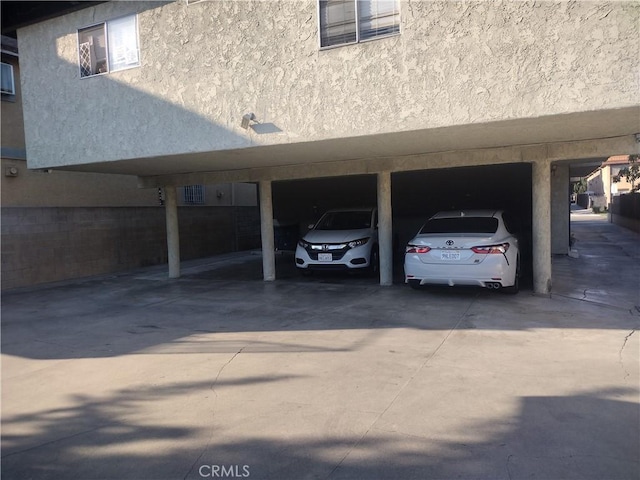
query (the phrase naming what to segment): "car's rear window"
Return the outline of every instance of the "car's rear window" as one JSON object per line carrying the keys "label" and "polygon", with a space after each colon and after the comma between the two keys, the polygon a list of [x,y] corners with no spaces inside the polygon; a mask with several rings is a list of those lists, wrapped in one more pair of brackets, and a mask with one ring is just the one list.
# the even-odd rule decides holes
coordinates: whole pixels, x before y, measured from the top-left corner
{"label": "car's rear window", "polygon": [[371,212],[363,211],[344,211],[342,212],[328,212],[319,221],[315,228],[317,230],[350,230],[371,228]]}
{"label": "car's rear window", "polygon": [[496,232],[499,224],[497,219],[492,217],[460,217],[458,218],[445,218],[431,219],[424,225],[420,232],[422,234],[451,233],[469,233],[471,234],[480,233],[484,234]]}

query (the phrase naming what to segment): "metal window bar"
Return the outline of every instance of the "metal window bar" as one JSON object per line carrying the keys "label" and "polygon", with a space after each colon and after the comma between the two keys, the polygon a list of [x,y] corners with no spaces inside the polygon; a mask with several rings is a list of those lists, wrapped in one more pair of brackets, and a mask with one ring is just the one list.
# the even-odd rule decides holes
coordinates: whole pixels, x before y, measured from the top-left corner
{"label": "metal window bar", "polygon": [[91,46],[89,42],[84,42],[79,45],[80,67],[81,77],[91,76],[93,74],[92,67],[92,63]]}
{"label": "metal window bar", "polygon": [[183,186],[183,200],[184,204],[189,205],[204,205],[205,201],[204,192],[204,185],[191,185],[189,186]]}

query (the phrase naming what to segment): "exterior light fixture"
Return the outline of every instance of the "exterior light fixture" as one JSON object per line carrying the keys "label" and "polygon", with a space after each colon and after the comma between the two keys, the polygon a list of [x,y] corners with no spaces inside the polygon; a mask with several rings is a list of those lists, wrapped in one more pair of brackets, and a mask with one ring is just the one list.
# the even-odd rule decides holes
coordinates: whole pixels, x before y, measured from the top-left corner
{"label": "exterior light fixture", "polygon": [[252,113],[248,113],[244,115],[243,116],[241,122],[241,127],[244,129],[248,129],[251,123],[251,122],[255,122],[255,115]]}

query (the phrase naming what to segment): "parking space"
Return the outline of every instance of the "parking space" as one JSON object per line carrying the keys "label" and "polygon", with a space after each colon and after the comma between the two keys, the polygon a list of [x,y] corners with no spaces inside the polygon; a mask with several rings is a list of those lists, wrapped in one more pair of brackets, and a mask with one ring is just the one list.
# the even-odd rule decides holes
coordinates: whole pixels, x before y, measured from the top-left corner
{"label": "parking space", "polygon": [[[327,275],[301,278],[285,254],[276,257],[283,274],[276,282],[262,282],[260,254],[232,254],[183,264],[183,278],[169,281],[164,267],[4,293],[2,304],[2,474],[11,479],[184,479],[215,478],[214,472],[261,479],[526,478],[637,479],[640,469],[638,436],[639,340],[640,312],[637,307],[638,236],[598,219],[574,227],[580,258],[554,258],[554,290],[551,296],[536,296],[526,289],[514,297],[480,289],[432,288],[415,292],[401,283],[385,289],[366,277]],[[626,281],[611,286],[611,277],[599,277],[594,292],[585,287],[598,271],[616,272]],[[610,302],[600,292],[617,289]]]}
{"label": "parking space", "polygon": [[[393,173],[392,180],[394,282],[403,282],[402,265],[405,244],[414,236],[429,217],[441,210],[468,209],[506,209],[517,222],[515,226],[521,243],[523,280],[525,284],[531,284],[532,267],[531,238],[531,199],[532,191],[531,164],[513,164],[437,169]],[[276,240],[281,232],[286,232],[288,237],[303,236],[308,230],[309,225],[317,221],[325,211],[338,208],[376,207],[376,175],[355,175],[349,176],[274,182],[273,189],[274,216],[277,222]],[[288,239],[287,246],[295,248],[295,242]],[[286,278],[291,275],[279,268]]]}

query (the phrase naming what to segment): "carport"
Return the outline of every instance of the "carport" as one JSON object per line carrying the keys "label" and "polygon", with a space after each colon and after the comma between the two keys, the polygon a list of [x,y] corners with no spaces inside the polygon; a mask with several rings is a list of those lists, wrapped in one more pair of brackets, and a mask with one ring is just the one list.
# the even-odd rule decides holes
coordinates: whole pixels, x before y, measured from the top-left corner
{"label": "carport", "polygon": [[[426,219],[440,210],[457,209],[506,209],[518,220],[518,230],[523,251],[524,272],[530,277],[531,268],[531,165],[527,163],[448,168],[397,172],[391,173],[392,233],[393,259],[396,270],[401,269],[404,246],[415,234]],[[373,206],[377,204],[377,175],[353,175],[349,176],[282,181],[275,181],[272,186],[273,214],[278,223],[276,229],[283,227],[301,236],[306,233],[308,225],[315,223],[323,212],[333,208]],[[397,270],[394,281],[400,281]]]}
{"label": "carport", "polygon": [[[553,253],[567,253],[569,248],[568,201],[569,168],[571,164],[584,160],[637,151],[639,146],[631,132],[633,109],[608,112],[587,113],[367,136],[275,145],[258,145],[252,148],[213,153],[220,170],[156,175],[139,175],[141,187],[161,187],[166,189],[167,225],[170,277],[179,277],[179,248],[175,194],[170,194],[177,186],[201,183],[252,182],[259,183],[264,281],[275,281],[274,219],[283,182],[325,179],[327,186],[351,178],[369,185],[365,204],[375,198],[379,213],[380,284],[390,286],[393,280],[394,209],[424,218],[429,214],[428,198],[415,202],[415,186],[404,192],[403,184],[418,185],[420,178],[442,179],[464,173],[464,178],[477,178],[477,182],[463,180],[459,195],[454,191],[439,195],[438,205],[454,203],[462,208],[476,205],[478,201],[491,208],[508,200],[512,206],[514,194],[526,225],[530,216],[531,269],[534,293],[545,294],[551,291],[551,257]],[[203,154],[181,155],[181,162],[202,168],[212,167]],[[165,157],[154,168],[175,168],[177,158]],[[149,168],[148,160],[129,161],[129,168]],[[407,221],[400,215],[396,231],[403,231]],[[486,192],[503,191],[491,199]],[[629,131],[627,135],[612,135],[621,131]],[[375,184],[375,197],[371,193]]]}

